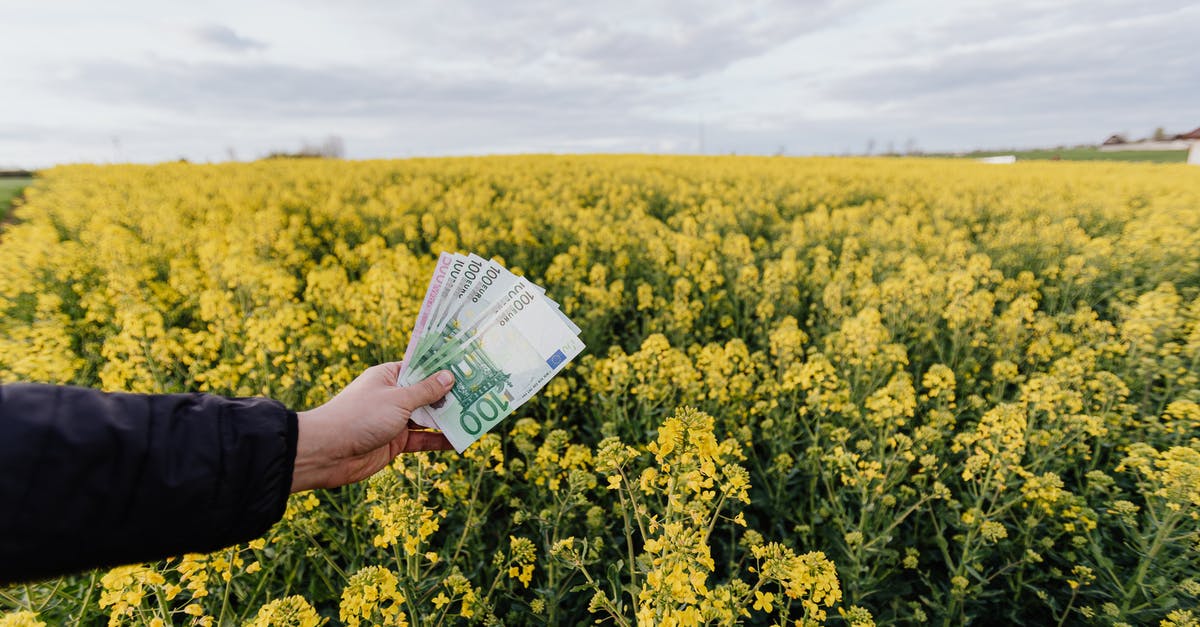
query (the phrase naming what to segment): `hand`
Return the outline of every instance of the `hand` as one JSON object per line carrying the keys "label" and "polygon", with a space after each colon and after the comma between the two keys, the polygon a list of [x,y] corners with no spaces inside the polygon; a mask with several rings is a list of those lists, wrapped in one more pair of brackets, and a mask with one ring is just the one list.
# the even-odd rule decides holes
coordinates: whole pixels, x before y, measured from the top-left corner
{"label": "hand", "polygon": [[314,409],[298,413],[299,428],[296,459],[291,491],[296,492],[316,488],[330,488],[360,481],[378,472],[400,453],[453,449],[443,433],[409,428],[412,410],[443,398],[453,386],[453,376],[447,371],[441,371],[412,386],[400,387],[395,384],[401,365],[400,361],[372,366],[328,402]]}

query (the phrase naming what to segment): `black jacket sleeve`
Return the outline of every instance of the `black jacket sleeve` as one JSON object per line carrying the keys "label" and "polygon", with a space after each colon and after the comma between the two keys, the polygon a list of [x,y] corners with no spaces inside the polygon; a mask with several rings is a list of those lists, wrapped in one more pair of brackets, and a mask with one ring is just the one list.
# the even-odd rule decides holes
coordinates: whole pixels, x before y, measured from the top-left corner
{"label": "black jacket sleeve", "polygon": [[201,394],[146,395],[105,393],[83,388],[30,384],[0,385],[0,583],[38,579],[96,567],[155,560],[188,552],[206,552],[259,537],[282,516],[291,486],[298,430],[296,414],[270,399],[237,399]]}

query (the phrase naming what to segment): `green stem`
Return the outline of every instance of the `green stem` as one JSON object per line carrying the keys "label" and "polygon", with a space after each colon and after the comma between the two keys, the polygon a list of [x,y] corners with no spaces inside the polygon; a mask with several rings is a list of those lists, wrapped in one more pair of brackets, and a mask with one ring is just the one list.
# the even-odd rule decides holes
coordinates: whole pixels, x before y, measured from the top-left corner
{"label": "green stem", "polygon": [[[171,613],[166,606],[165,600],[161,590],[155,592],[155,596],[160,613],[161,612],[163,621],[167,623],[174,623],[171,619]],[[217,620],[218,624],[220,624],[221,620]],[[228,589],[228,584],[225,588]]]}
{"label": "green stem", "polygon": [[[629,623],[619,612],[615,606],[608,600],[607,595],[603,595],[605,608],[613,618],[616,623],[625,627],[629,627]],[[590,575],[584,566],[581,561],[574,561],[573,564],[579,572],[581,572],[590,586],[597,592],[602,592],[598,584]]]}
{"label": "green stem", "polygon": [[229,565],[231,576],[229,581],[225,581],[221,608],[217,618],[217,625],[223,624],[228,606],[230,593],[232,586],[232,570],[236,553],[236,546],[230,548],[227,560]]}
{"label": "green stem", "polygon": [[1073,588],[1070,599],[1060,618],[1057,623],[1057,627],[1062,627],[1068,616],[1075,600],[1077,596],[1078,590]]}
{"label": "green stem", "polygon": [[467,517],[451,558],[450,563],[456,563],[457,559],[460,554],[465,542],[468,533],[471,529],[475,513],[475,507],[478,497],[479,490],[486,467],[481,461],[479,471],[473,483],[471,494],[468,504],[468,508]]}
{"label": "green stem", "polygon": [[95,589],[97,576],[96,572],[94,570],[91,574],[89,583],[87,589],[87,594],[79,607],[79,612],[75,620],[75,624],[82,624],[84,615],[86,611],[87,607],[90,602]]}
{"label": "green stem", "polygon": [[1140,560],[1134,576],[1124,591],[1125,596],[1122,603],[1122,614],[1126,613],[1130,608],[1137,591],[1142,587],[1145,576],[1158,553],[1162,550],[1164,537],[1169,535],[1175,525],[1176,516],[1169,515],[1159,525],[1149,548],[1144,557]]}
{"label": "green stem", "polygon": [[622,511],[624,523],[624,531],[626,542],[628,564],[630,576],[630,585],[629,592],[631,596],[631,601],[636,604],[636,597],[633,591],[638,589],[636,571],[634,557],[634,547],[629,509],[625,504],[625,498],[623,493],[619,494],[622,505]]}
{"label": "green stem", "polygon": [[[322,557],[331,567],[335,571],[341,576],[344,581],[349,579],[344,570],[333,561],[325,549],[308,530],[300,526],[301,529]],[[321,569],[313,569],[328,587],[331,592],[338,590]]]}
{"label": "green stem", "polygon": [[702,541],[707,545],[710,536],[714,529],[716,524],[720,517],[720,512],[724,503],[727,499],[727,493],[722,492],[721,496],[714,509],[714,514],[706,530]]}

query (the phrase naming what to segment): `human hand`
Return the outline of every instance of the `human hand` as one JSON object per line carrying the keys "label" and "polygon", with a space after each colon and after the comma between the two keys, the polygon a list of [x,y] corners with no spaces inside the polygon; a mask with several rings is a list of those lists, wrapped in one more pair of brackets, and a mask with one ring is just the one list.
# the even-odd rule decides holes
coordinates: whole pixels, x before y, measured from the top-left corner
{"label": "human hand", "polygon": [[399,361],[370,367],[333,398],[315,409],[298,413],[299,428],[295,466],[291,489],[292,493],[315,488],[330,488],[360,481],[378,472],[400,453],[453,449],[448,440],[439,432],[411,429],[410,418],[413,410],[443,398],[453,386],[453,376],[447,371],[441,371],[412,386],[400,387],[395,385],[401,366]]}

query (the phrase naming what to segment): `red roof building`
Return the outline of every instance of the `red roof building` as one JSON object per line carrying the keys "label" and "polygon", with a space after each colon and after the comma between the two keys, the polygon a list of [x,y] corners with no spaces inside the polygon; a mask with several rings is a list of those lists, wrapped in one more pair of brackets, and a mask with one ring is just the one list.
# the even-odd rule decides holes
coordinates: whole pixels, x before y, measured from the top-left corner
{"label": "red roof building", "polygon": [[1178,135],[1176,135],[1174,139],[1181,140],[1200,140],[1200,126],[1190,132]]}

